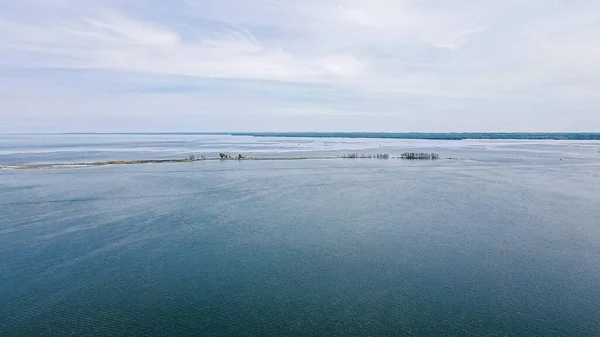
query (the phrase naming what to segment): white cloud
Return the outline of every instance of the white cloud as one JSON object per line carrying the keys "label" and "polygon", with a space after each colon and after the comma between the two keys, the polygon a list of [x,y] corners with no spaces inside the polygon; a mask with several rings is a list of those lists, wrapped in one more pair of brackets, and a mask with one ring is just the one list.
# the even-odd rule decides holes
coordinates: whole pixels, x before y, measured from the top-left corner
{"label": "white cloud", "polygon": [[[364,114],[396,116],[399,121],[420,113],[426,118],[444,113],[466,116],[487,126],[483,120],[497,120],[489,115],[498,109],[485,105],[502,100],[510,101],[512,118],[524,118],[522,114],[539,117],[544,109],[553,110],[557,105],[568,106],[589,125],[592,112],[599,108],[600,72],[600,24],[597,19],[600,3],[582,0],[550,4],[541,0],[484,0],[480,1],[404,0],[259,0],[253,1],[182,0],[165,3],[159,2],[103,0],[78,1],[0,0],[0,69],[72,69],[79,71],[118,72],[120,81],[111,86],[127,86],[134,74],[154,76],[148,85],[160,78],[176,87],[183,76],[200,79],[213,78],[247,81],[275,81],[283,84],[268,86],[270,95],[252,99],[253,108],[275,114],[342,116],[345,110],[350,120]],[[310,86],[328,86],[340,92],[354,93],[362,106],[359,110],[341,101],[322,103],[321,91],[315,90],[308,96],[273,106],[271,101],[288,97],[286,85],[294,83]],[[12,83],[20,83],[25,94],[34,83],[42,92],[45,84],[13,72]],[[233,111],[230,101],[204,98],[216,110]],[[408,97],[422,103],[397,109],[392,109]],[[238,95],[252,95],[257,93],[248,88],[230,90]],[[60,83],[76,92],[83,91],[76,83]],[[143,108],[128,98],[128,109]],[[553,117],[544,122],[558,124],[563,119]],[[109,91],[109,87],[101,89],[84,86],[85,90]],[[452,108],[440,106],[446,100],[452,100]],[[103,83],[98,77],[89,77],[87,81]],[[165,101],[181,109],[180,105],[163,97]]]}
{"label": "white cloud", "polygon": [[[296,81],[312,81],[344,79],[360,76],[367,67],[358,59],[349,53],[331,53],[310,57],[303,57],[289,53],[276,46],[265,46],[247,30],[239,26],[232,26],[225,29],[203,31],[197,39],[186,40],[168,27],[127,18],[118,14],[104,12],[102,16],[75,18],[71,21],[57,23],[53,25],[26,25],[18,22],[4,21],[0,23],[0,36],[3,42],[1,48],[9,53],[33,52],[51,55],[44,65],[34,64],[35,66],[111,69],[156,73],[210,77],[262,79]],[[15,57],[13,61],[20,66],[29,66],[28,60]]]}

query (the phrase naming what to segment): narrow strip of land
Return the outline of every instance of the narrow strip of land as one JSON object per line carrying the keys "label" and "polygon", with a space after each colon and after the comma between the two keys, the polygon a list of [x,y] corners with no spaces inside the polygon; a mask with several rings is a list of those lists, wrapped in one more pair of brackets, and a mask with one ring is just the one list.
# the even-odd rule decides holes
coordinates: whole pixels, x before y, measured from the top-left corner
{"label": "narrow strip of land", "polygon": [[292,160],[315,159],[327,159],[330,157],[317,157],[313,158],[303,157],[265,157],[255,158],[245,157],[240,159],[236,158],[225,158],[183,159],[171,159],[149,160],[132,160],[108,161],[88,162],[66,163],[23,164],[21,164],[0,166],[0,168],[23,169],[59,168],[76,167],[102,166],[111,165],[129,165],[142,164],[165,163],[184,163],[204,161],[228,161],[251,160]]}
{"label": "narrow strip of land", "polygon": [[138,160],[117,160],[89,162],[60,163],[26,164],[0,165],[0,169],[33,169],[56,168],[90,167],[95,166],[118,165],[152,164],[155,163],[185,163],[207,161],[275,161],[298,160],[346,159],[411,159],[432,160],[439,159],[439,155],[435,154],[423,153],[418,154],[410,153],[405,153],[400,156],[392,157],[387,154],[377,154],[373,155],[363,154],[353,154],[338,156],[292,157],[248,157],[240,155],[233,157],[228,155],[222,154],[217,157],[211,158],[190,156],[185,158],[175,159],[160,159]]}

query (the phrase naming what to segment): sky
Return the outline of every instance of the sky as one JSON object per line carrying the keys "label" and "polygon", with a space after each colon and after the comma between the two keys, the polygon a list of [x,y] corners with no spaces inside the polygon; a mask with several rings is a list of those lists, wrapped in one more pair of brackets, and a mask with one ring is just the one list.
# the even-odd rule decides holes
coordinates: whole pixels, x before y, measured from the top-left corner
{"label": "sky", "polygon": [[149,132],[320,131],[445,132],[600,132],[600,0],[271,0],[0,0],[0,132]]}

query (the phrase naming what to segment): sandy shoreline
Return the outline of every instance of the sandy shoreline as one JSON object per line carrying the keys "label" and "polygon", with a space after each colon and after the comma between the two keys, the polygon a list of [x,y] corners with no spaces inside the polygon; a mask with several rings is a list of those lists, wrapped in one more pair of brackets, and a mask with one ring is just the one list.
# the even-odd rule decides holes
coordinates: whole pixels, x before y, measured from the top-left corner
{"label": "sandy shoreline", "polygon": [[134,160],[118,160],[87,162],[65,163],[24,164],[0,165],[0,169],[40,169],[90,167],[98,166],[117,165],[155,164],[156,163],[185,163],[209,161],[279,161],[302,160],[324,160],[339,159],[352,160],[361,159],[384,160],[392,159],[425,160],[437,159],[440,157],[430,158],[416,158],[399,156],[395,157],[390,156],[380,157],[382,155],[366,155],[357,156],[353,154],[350,156],[327,156],[305,157],[247,157],[203,158],[196,158],[170,159]]}
{"label": "sandy shoreline", "polygon": [[171,159],[149,160],[129,160],[107,161],[88,162],[68,163],[29,164],[0,165],[0,169],[33,169],[56,168],[90,167],[96,166],[119,165],[153,164],[158,163],[186,163],[208,161],[251,161],[296,160],[336,159],[339,157],[245,157],[243,158],[206,158],[202,159],[198,158],[192,159]]}

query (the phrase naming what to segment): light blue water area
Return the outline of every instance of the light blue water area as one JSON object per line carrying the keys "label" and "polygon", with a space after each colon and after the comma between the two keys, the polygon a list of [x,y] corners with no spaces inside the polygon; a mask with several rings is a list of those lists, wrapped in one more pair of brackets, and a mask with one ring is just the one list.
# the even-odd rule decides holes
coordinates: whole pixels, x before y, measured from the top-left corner
{"label": "light blue water area", "polygon": [[0,134],[0,165],[36,163],[73,163],[110,160],[161,159],[183,158],[190,155],[212,157],[217,157],[221,152],[233,155],[242,154],[246,156],[265,157],[303,157],[336,156],[355,152],[371,154],[378,153],[388,153],[393,156],[398,156],[404,152],[437,152],[444,158],[454,158],[468,160],[500,162],[531,162],[540,163],[544,160],[554,164],[561,159],[570,159],[574,162],[590,161],[596,163],[600,157],[600,141],[578,140],[520,140],[516,139],[490,140],[473,139],[469,140],[449,140],[427,139],[302,137],[217,135],[195,134],[34,134],[16,135]]}
{"label": "light blue water area", "polygon": [[214,151],[228,143],[231,152],[254,151],[265,155],[341,153],[351,150],[371,152],[387,147],[388,153],[420,148],[459,160],[420,161],[382,160],[224,161],[28,170],[0,169],[0,336],[548,336],[600,336],[600,157],[596,152],[599,142],[513,142],[471,141],[438,143],[379,140],[298,143],[299,139],[280,140],[222,136],[127,136],[99,135],[89,138],[50,137],[43,148],[39,135],[0,137],[2,163],[27,162],[64,162],[96,152],[95,158],[165,157],[178,153]]}

